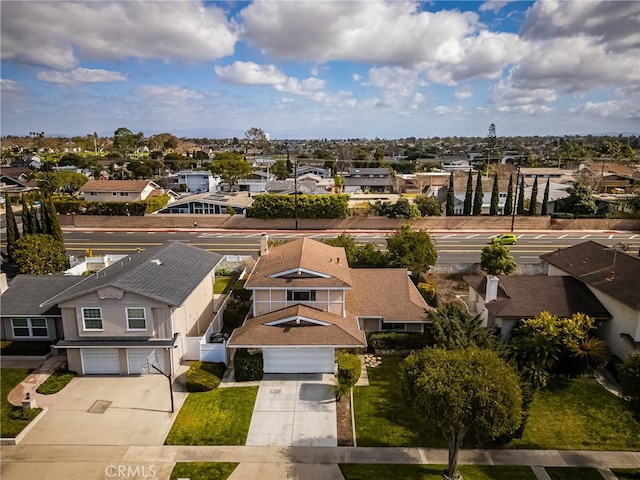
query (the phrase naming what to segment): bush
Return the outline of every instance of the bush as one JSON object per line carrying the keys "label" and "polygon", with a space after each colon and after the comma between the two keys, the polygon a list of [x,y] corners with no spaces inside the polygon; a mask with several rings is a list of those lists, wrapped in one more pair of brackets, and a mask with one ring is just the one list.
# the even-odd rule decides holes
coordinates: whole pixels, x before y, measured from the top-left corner
{"label": "bush", "polygon": [[[325,195],[297,195],[297,218],[347,218],[348,214],[348,207],[349,195],[343,194],[329,194]],[[247,210],[246,217],[265,219],[286,218],[294,218],[296,214],[295,196],[284,194],[263,194],[255,197],[253,204]]]}
{"label": "bush", "polygon": [[232,292],[233,298],[238,299],[242,301],[250,301],[252,293],[250,290],[246,290],[244,287],[246,280],[242,280],[238,280],[233,284],[232,288]]}
{"label": "bush", "polygon": [[20,407],[16,407],[10,412],[9,416],[11,420],[25,420],[30,421],[34,419],[42,410],[42,408],[33,408],[24,410]]}
{"label": "bush", "polygon": [[263,375],[264,368],[263,363],[263,357],[262,353],[257,353],[251,354],[245,349],[238,349],[234,357],[235,380],[240,382],[247,381],[261,380]]}
{"label": "bush", "polygon": [[421,349],[433,343],[433,339],[428,335],[419,333],[407,332],[378,332],[370,334],[368,342],[369,346],[377,349],[390,350],[408,350]]}
{"label": "bush", "polygon": [[223,314],[223,323],[227,325],[232,328],[237,328],[241,326],[244,320],[244,316],[236,310],[227,307]]}
{"label": "bush", "polygon": [[188,392],[203,392],[210,391],[218,387],[220,383],[226,367],[225,363],[219,362],[202,362],[198,361],[193,363],[190,367],[186,375],[186,387]]}
{"label": "bush", "polygon": [[637,417],[640,418],[640,354],[627,356],[618,370],[620,384],[622,388],[622,392],[629,401],[632,409]]}
{"label": "bush", "polygon": [[432,283],[424,282],[420,282],[422,283],[418,283],[417,288],[421,295],[427,303],[431,306],[435,307],[437,306],[436,295],[436,285]]}
{"label": "bush", "polygon": [[347,390],[354,386],[360,377],[362,368],[360,359],[358,356],[351,354],[338,354],[338,383],[347,387]]}
{"label": "bush", "polygon": [[48,395],[57,393],[61,390],[76,376],[76,372],[70,371],[65,368],[59,368],[52,373],[37,389],[37,393]]}

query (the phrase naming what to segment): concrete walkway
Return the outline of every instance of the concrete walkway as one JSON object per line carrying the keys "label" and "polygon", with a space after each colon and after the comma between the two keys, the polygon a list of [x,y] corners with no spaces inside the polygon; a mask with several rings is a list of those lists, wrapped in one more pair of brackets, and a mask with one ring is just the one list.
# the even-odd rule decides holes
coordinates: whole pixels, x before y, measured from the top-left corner
{"label": "concrete walkway", "polygon": [[[37,387],[41,384],[58,368],[67,362],[66,355],[58,355],[50,357],[42,363],[34,372],[29,375],[9,393],[8,398],[9,402],[16,406],[22,406],[22,402],[27,392],[32,399],[36,399],[36,407],[48,407],[54,403],[60,393],[52,395],[41,395],[36,392]],[[22,361],[26,363],[31,361]]]}

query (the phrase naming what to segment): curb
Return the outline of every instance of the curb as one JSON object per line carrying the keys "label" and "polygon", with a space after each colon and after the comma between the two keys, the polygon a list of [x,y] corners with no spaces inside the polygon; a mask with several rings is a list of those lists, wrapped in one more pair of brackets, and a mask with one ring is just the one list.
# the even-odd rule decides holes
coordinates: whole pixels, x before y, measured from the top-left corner
{"label": "curb", "polygon": [[49,409],[47,407],[43,407],[41,412],[14,438],[0,438],[0,445],[18,445],[23,439],[35,426]]}

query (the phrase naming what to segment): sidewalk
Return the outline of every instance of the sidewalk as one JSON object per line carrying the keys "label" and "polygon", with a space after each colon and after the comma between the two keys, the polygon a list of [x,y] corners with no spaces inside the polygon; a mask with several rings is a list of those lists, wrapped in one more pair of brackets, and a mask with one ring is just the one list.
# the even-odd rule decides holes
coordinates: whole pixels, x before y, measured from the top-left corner
{"label": "sidewalk", "polygon": [[35,398],[37,407],[49,407],[56,399],[58,394],[48,395],[41,395],[36,392],[37,387],[41,384],[58,368],[67,362],[66,355],[58,355],[50,357],[42,363],[34,372],[29,375],[9,393],[8,398],[9,402],[16,406],[22,406],[22,402],[27,392],[32,399]]}

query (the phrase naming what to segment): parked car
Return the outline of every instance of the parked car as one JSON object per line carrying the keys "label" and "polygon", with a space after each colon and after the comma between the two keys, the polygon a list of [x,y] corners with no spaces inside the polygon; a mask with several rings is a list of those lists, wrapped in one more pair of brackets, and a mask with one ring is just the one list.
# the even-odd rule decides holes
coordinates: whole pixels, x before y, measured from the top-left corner
{"label": "parked car", "polygon": [[501,234],[491,237],[489,243],[499,243],[503,245],[510,245],[515,244],[517,243],[517,239],[516,235],[511,233],[506,233],[508,234]]}

